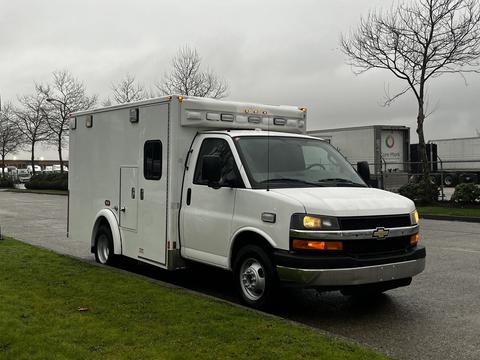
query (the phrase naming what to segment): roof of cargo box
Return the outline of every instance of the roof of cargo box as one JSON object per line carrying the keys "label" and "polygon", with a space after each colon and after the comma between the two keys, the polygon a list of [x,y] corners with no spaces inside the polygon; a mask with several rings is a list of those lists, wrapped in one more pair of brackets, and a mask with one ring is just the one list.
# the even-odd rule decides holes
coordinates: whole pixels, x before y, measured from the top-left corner
{"label": "roof of cargo box", "polygon": [[303,133],[306,131],[306,109],[301,107],[282,105],[271,105],[221,100],[198,97],[177,95],[173,95],[95,109],[73,113],[72,117],[116,110],[132,108],[159,103],[171,101],[177,101],[180,105],[180,117],[182,126],[199,128],[204,129],[258,129],[284,132]]}
{"label": "roof of cargo box", "polygon": [[359,129],[371,129],[378,128],[388,130],[405,130],[405,129],[409,130],[410,128],[406,126],[402,125],[365,125],[363,126],[346,127],[340,128],[321,129],[315,130],[310,130],[306,133],[310,134],[321,133],[336,131],[361,130]]}

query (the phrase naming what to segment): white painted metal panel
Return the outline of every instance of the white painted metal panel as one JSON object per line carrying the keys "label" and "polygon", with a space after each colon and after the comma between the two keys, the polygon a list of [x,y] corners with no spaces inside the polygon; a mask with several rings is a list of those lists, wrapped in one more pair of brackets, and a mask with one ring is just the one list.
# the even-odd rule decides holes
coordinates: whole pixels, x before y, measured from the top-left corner
{"label": "white painted metal panel", "polygon": [[120,198],[119,202],[120,206],[120,226],[125,229],[137,231],[138,213],[138,167],[120,167]]}

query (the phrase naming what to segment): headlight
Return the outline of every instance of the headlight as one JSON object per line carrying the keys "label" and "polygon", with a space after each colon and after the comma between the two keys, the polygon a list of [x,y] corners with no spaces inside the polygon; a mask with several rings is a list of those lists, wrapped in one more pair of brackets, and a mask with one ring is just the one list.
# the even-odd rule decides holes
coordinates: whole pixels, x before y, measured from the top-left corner
{"label": "headlight", "polygon": [[419,222],[419,215],[417,210],[413,211],[415,212],[410,213],[411,224],[413,225],[417,225]]}
{"label": "headlight", "polygon": [[326,216],[315,215],[303,214],[293,214],[291,221],[291,228],[299,230],[338,230],[339,228],[338,220],[334,217]]}

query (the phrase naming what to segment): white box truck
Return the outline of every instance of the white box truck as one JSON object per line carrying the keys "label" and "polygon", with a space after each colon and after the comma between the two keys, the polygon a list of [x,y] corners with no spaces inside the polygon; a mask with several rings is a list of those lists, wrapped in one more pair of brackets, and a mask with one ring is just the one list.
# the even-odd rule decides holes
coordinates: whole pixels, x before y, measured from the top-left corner
{"label": "white box truck", "polygon": [[409,152],[410,128],[398,125],[371,125],[369,126],[364,126],[341,128],[313,130],[308,132],[309,135],[320,137],[329,142],[339,151],[344,155],[351,164],[356,164],[357,162],[366,161],[370,164],[371,178],[371,184],[377,187],[395,191],[401,186],[407,183],[409,178]]}
{"label": "white box truck", "polygon": [[[273,300],[279,284],[317,288],[321,290],[340,290],[347,294],[362,291],[380,292],[409,284],[413,276],[423,271],[425,264],[425,248],[418,244],[419,236],[418,216],[413,202],[399,195],[367,187],[359,174],[333,147],[323,140],[305,135],[306,109],[289,106],[274,106],[178,96],[159,98],[73,114],[70,121],[69,188],[69,237],[87,242],[99,263],[110,264],[117,256],[125,256],[169,270],[184,268],[187,260],[211,265],[232,271],[242,300],[250,306],[261,307]],[[368,165],[359,168],[362,177],[368,176]]]}

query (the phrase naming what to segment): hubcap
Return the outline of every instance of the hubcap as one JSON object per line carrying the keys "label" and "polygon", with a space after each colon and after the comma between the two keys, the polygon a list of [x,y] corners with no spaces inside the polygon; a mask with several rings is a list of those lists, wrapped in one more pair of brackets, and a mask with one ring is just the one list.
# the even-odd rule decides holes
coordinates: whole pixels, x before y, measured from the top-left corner
{"label": "hubcap", "polygon": [[264,269],[258,260],[251,258],[247,258],[243,263],[240,270],[240,282],[242,291],[247,298],[253,301],[257,301],[263,296],[265,289],[265,273]]}
{"label": "hubcap", "polygon": [[97,247],[96,251],[97,251],[98,258],[102,264],[106,264],[108,260],[109,256],[109,250],[110,252],[109,246],[109,242],[107,237],[105,234],[101,234],[98,239],[97,242]]}

